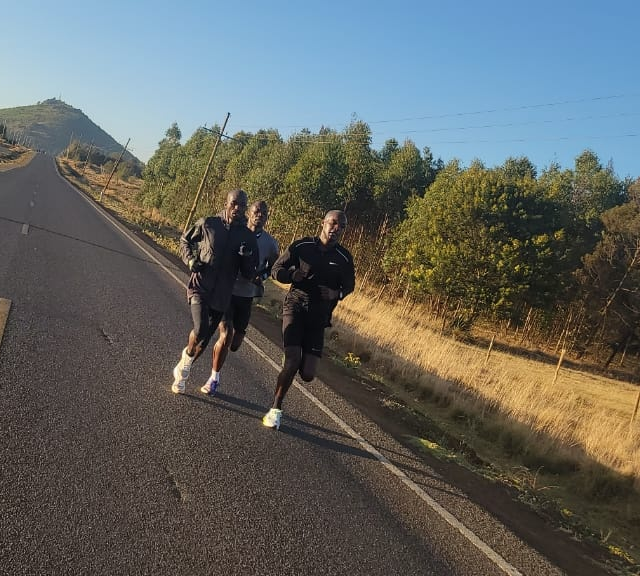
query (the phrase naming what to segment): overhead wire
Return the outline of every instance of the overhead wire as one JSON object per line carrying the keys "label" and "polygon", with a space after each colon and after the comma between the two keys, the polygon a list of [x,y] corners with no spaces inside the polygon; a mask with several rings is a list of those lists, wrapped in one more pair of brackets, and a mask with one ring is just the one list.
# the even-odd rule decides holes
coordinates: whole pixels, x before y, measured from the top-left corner
{"label": "overhead wire", "polygon": [[[513,106],[507,107],[400,118],[369,121],[361,120],[368,126],[403,122],[431,120],[518,111],[549,108],[593,102],[600,102],[628,98],[637,98],[640,94],[617,94],[587,98]],[[479,125],[428,128],[404,130],[399,133],[386,133],[388,139],[396,139],[396,135],[403,136],[414,134],[492,129],[542,125],[547,124],[567,122],[577,122],[639,116],[639,112],[618,112],[613,114],[534,120],[515,122],[494,123]],[[560,141],[589,138],[589,139],[632,138],[639,136],[633,132],[624,134],[588,136],[564,136],[549,138],[521,138],[497,140],[493,139],[444,140],[432,144],[498,143],[544,141]],[[302,135],[294,133],[287,137],[283,136],[276,130],[284,141],[299,143],[326,144],[335,143],[335,139],[319,139],[316,134],[311,133]],[[370,138],[383,138],[385,133],[371,131],[362,135]],[[273,134],[253,134],[251,138],[266,139],[272,138]],[[308,129],[308,126],[298,125],[286,125],[282,129]],[[224,133],[222,137],[228,140],[241,141]],[[242,129],[249,129],[250,125],[238,125]],[[328,129],[336,136],[340,136],[339,132]],[[357,132],[350,135],[357,136]],[[328,124],[322,124],[326,128]]]}

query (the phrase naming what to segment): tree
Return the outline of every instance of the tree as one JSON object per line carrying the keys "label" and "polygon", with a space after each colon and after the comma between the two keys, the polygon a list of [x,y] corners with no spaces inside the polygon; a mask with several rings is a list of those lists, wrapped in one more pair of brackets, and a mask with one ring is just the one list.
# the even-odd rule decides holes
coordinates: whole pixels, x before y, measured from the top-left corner
{"label": "tree", "polygon": [[584,257],[584,266],[576,273],[582,290],[581,295],[587,315],[586,331],[607,342],[620,344],[629,342],[631,338],[638,337],[638,328],[640,321],[640,179],[630,189],[631,200],[624,204],[610,209],[602,215],[603,230],[601,238],[592,252]]}
{"label": "tree", "polygon": [[424,162],[417,147],[410,141],[405,141],[402,147],[393,150],[393,146],[388,147],[383,157],[388,157],[388,161],[383,163],[376,175],[376,179],[374,187],[374,198],[379,215],[387,215],[392,222],[400,222],[404,216],[404,210],[407,200],[414,195],[422,196],[427,185],[427,176]]}
{"label": "tree", "polygon": [[326,211],[341,205],[337,191],[342,189],[347,169],[340,137],[335,133],[325,133],[322,137],[308,144],[285,178],[283,194],[278,197],[279,212],[282,217],[303,221],[307,227],[316,226]]}
{"label": "tree", "polygon": [[159,147],[147,163],[142,173],[144,181],[140,194],[140,199],[144,206],[156,208],[160,208],[169,194],[170,189],[175,180],[175,172],[173,168],[174,157],[179,153],[181,133],[175,121],[167,130],[164,138],[159,143]]}
{"label": "tree", "polygon": [[362,215],[369,210],[373,196],[372,192],[376,167],[375,158],[370,148],[371,140],[371,130],[366,123],[359,121],[353,121],[345,130],[343,134],[343,144],[346,172],[343,184],[338,193],[341,199],[341,206],[345,211]]}
{"label": "tree", "polygon": [[510,157],[505,160],[505,161],[502,167],[503,172],[507,178],[514,180],[525,178],[529,178],[535,181],[537,174],[537,169],[529,159],[525,157],[516,158]]}
{"label": "tree", "polygon": [[576,158],[572,195],[572,200],[576,210],[576,214],[590,227],[599,222],[601,216],[605,211],[626,201],[626,192],[623,184],[615,175],[611,167],[603,168],[596,154],[588,150],[586,150]]}
{"label": "tree", "polygon": [[553,299],[555,285],[553,271],[556,265],[556,246],[561,240],[554,215],[555,207],[541,192],[535,180],[526,177],[515,180],[505,178],[504,170],[488,170],[477,165],[462,171],[456,161],[444,167],[423,198],[415,197],[409,202],[407,219],[400,224],[384,264],[389,272],[405,275],[414,294],[431,294],[456,303],[459,313],[456,320],[468,328],[480,314],[495,314],[516,319],[525,304],[541,307],[549,306]]}

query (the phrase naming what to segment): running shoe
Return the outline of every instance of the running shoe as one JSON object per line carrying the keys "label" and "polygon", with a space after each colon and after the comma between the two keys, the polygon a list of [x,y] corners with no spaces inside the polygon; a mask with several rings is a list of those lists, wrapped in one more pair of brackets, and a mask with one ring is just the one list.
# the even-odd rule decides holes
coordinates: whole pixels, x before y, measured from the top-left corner
{"label": "running shoe", "polygon": [[274,408],[271,408],[263,418],[262,422],[265,427],[272,428],[279,430],[281,422],[282,410]]}
{"label": "running shoe", "polygon": [[189,378],[190,370],[193,359],[187,355],[186,348],[182,351],[182,355],[180,360],[173,370],[174,381],[171,388],[172,392],[178,394],[184,394],[185,390],[186,382]]}
{"label": "running shoe", "polygon": [[213,397],[216,393],[219,385],[219,380],[215,380],[211,376],[204,385],[199,389],[202,393]]}

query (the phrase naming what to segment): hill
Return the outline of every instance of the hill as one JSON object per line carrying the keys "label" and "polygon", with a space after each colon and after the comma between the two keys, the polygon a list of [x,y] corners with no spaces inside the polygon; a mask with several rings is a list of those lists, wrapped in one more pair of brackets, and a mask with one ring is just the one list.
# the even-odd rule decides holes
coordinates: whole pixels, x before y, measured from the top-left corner
{"label": "hill", "polygon": [[[122,150],[123,146],[96,124],[80,110],[73,107],[60,100],[53,98],[34,105],[0,109],[0,125],[6,126],[7,135],[22,139],[32,148],[42,150],[53,155],[58,155],[66,149],[72,140],[77,141],[88,147],[93,142],[93,146],[107,155],[119,154]],[[141,165],[140,161],[127,151],[123,158]],[[0,126],[0,134],[4,130]]]}

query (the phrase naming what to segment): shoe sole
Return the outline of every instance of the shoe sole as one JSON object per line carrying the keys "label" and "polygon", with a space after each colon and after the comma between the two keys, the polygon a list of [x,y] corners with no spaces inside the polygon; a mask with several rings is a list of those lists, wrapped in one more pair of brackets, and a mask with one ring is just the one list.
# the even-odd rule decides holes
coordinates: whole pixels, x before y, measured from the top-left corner
{"label": "shoe sole", "polygon": [[217,389],[213,391],[209,390],[206,390],[204,386],[200,388],[200,391],[204,394],[210,396],[215,396],[217,392]]}

